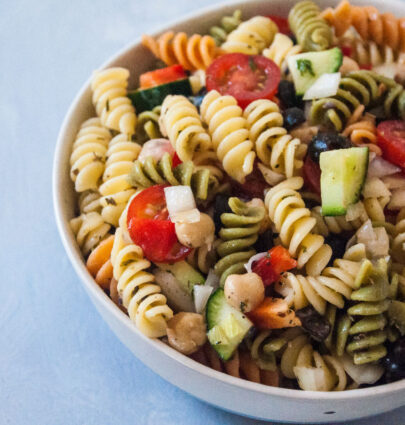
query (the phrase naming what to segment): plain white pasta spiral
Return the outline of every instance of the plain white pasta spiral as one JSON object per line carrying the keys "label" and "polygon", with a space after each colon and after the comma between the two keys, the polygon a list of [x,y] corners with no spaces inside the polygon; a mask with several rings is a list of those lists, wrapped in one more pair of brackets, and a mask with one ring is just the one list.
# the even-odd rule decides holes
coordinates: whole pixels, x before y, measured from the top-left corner
{"label": "plain white pasta spiral", "polygon": [[110,235],[109,232],[111,226],[105,222],[99,213],[95,212],[90,212],[86,214],[82,214],[79,216],[70,220],[70,225],[75,236],[78,244],[82,252],[85,257],[95,248],[99,245],[100,242]]}
{"label": "plain white pasta spiral", "polygon": [[194,155],[197,151],[204,152],[211,148],[211,139],[207,132],[203,126],[199,115],[197,109],[186,97],[178,95],[168,95],[163,102],[159,122],[162,134],[168,137],[177,154],[182,161],[192,160]]}
{"label": "plain white pasta spiral", "polygon": [[260,160],[274,172],[285,176],[289,178],[296,174],[297,170],[301,169],[303,165],[303,158],[307,150],[307,146],[301,143],[299,139],[287,134],[287,130],[283,126],[283,118],[276,103],[266,99],[259,99],[249,104],[244,112],[244,117],[246,118],[249,131],[249,138],[255,145],[257,155]]}
{"label": "plain white pasta spiral", "polygon": [[89,190],[84,192],[80,193],[78,201],[79,208],[80,214],[92,212],[101,212],[101,208],[100,199],[101,197],[99,191]]}
{"label": "plain white pasta spiral", "polygon": [[142,333],[151,338],[157,338],[166,335],[166,322],[173,317],[173,312],[167,304],[166,297],[161,293],[161,289],[154,281],[154,276],[146,271],[150,266],[150,262],[143,257],[142,249],[138,246],[132,243],[128,243],[124,237],[121,228],[117,228],[115,236],[114,243],[111,254],[111,260],[113,267],[113,275],[117,282],[117,289],[119,296],[131,319]]}
{"label": "plain white pasta spiral", "polygon": [[221,47],[226,52],[231,53],[235,52],[249,54],[257,54],[261,53],[263,49],[269,46],[278,30],[277,25],[269,18],[261,16],[256,16],[242,23],[233,31],[229,34],[225,42]]}
{"label": "plain white pasta spiral", "polygon": [[137,119],[135,109],[127,95],[127,91],[129,72],[127,69],[119,67],[105,69],[101,71],[95,71],[92,78],[91,87],[93,91],[93,101],[97,114],[100,118],[103,125],[108,128],[127,135],[132,136],[135,132]]}
{"label": "plain white pasta spiral", "polygon": [[213,90],[206,94],[202,102],[200,109],[202,118],[208,126],[208,131],[211,136],[214,149],[223,165],[224,170],[234,179],[240,182],[244,182],[246,176],[252,172],[256,155],[253,149],[255,144],[249,139],[249,131],[247,127],[247,121],[243,116],[243,110],[238,106],[234,97],[227,95],[222,97],[217,91]]}
{"label": "plain white pasta spiral", "polygon": [[329,245],[325,244],[323,236],[311,233],[312,230],[316,223],[316,219],[311,216],[310,210],[306,208],[303,199],[297,190],[301,189],[303,185],[303,179],[300,177],[293,177],[282,182],[270,189],[265,198],[265,204],[267,208],[270,220],[274,223],[275,230],[278,232],[281,242],[289,251],[291,256],[297,259],[297,266],[299,269],[306,265],[306,273],[312,276],[318,276],[328,263],[332,255],[332,251]]}
{"label": "plain white pasta spiral", "polygon": [[294,45],[294,44],[290,37],[281,33],[277,33],[275,36],[273,41],[269,47],[262,52],[263,56],[274,61],[279,67],[283,75],[287,72],[288,68],[287,60],[291,56],[301,53],[302,49],[301,45]]}
{"label": "plain white pasta spiral", "polygon": [[395,227],[395,233],[394,238],[392,244],[392,254],[395,260],[403,264],[405,263],[405,208],[402,208],[398,214]]}
{"label": "plain white pasta spiral", "polygon": [[321,206],[317,206],[311,209],[311,214],[316,220],[316,224],[312,231],[326,237],[331,233],[336,234],[346,231],[350,231],[358,229],[361,225],[362,221],[358,219],[352,221],[348,221],[345,216],[323,216]]}
{"label": "plain white pasta spiral", "polygon": [[119,134],[110,141],[107,153],[107,157],[106,166],[103,177],[103,184],[98,188],[102,196],[100,203],[103,208],[102,213],[103,219],[114,226],[118,226],[118,221],[129,199],[135,192],[128,181],[128,175],[132,167],[133,162],[136,160],[141,150],[141,146],[138,144],[129,140],[127,136],[123,134]]}
{"label": "plain white pasta spiral", "polygon": [[98,188],[99,180],[103,173],[105,166],[105,157],[107,150],[108,143],[111,138],[111,134],[107,129],[103,128],[98,118],[91,118],[82,124],[74,142],[70,162],[71,169],[70,176],[75,185],[76,192],[83,192],[89,190]]}

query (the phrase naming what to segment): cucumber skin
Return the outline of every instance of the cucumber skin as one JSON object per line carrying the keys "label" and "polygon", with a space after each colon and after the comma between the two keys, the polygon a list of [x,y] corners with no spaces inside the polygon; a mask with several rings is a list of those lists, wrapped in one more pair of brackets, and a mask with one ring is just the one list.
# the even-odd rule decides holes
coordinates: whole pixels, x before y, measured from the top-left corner
{"label": "cucumber skin", "polygon": [[146,89],[139,89],[129,92],[128,95],[137,113],[140,113],[151,109],[162,104],[166,96],[173,94],[188,96],[192,95],[192,91],[189,79],[186,78]]}
{"label": "cucumber skin", "polygon": [[[291,74],[292,74],[297,96],[303,96],[307,90],[322,74],[338,72],[343,62],[343,54],[339,48],[335,47],[326,51],[316,52],[305,52],[291,57],[288,63]],[[315,74],[314,76],[301,76],[298,70],[296,70],[296,64],[298,59],[307,59],[311,61],[313,70]],[[320,67],[315,64],[319,61],[320,56],[322,64],[321,69],[323,70],[319,72]],[[333,59],[327,63],[324,58],[328,56]],[[294,62],[294,66],[289,66]]]}
{"label": "cucumber skin", "polygon": [[[357,203],[360,198],[367,176],[367,174],[369,163],[369,151],[368,147],[354,147],[352,148],[344,149],[332,151],[322,152],[321,155],[325,153],[329,156],[332,155],[332,152],[340,152],[336,155],[341,155],[350,150],[355,149],[357,152],[364,151],[363,158],[364,162],[363,167],[364,168],[357,171],[362,172],[362,177],[357,189],[353,194],[352,200],[345,205],[324,205],[324,198],[322,198],[322,216],[341,216],[347,214],[347,206]],[[322,176],[321,174],[321,198],[322,196]],[[348,176],[345,177],[348,178]]]}

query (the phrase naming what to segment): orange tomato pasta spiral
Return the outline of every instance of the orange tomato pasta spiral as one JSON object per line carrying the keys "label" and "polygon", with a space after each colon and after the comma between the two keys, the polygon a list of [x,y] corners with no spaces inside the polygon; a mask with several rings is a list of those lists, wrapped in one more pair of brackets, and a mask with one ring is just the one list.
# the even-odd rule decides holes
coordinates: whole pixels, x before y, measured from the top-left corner
{"label": "orange tomato pasta spiral", "polygon": [[155,39],[148,35],[142,35],[142,44],[150,50],[155,56],[163,61],[166,65],[180,64],[186,69],[192,71],[200,69],[206,69],[217,55],[218,51],[215,41],[212,37],[207,35],[203,36],[196,34],[189,37],[183,32],[175,33],[171,30],[162,34],[159,38]]}
{"label": "orange tomato pasta spiral", "polygon": [[110,283],[113,276],[113,269],[110,257],[114,241],[114,235],[110,235],[107,239],[105,239],[92,251],[87,260],[86,265],[88,270],[102,289],[107,290],[110,288]]}
{"label": "orange tomato pasta spiral", "polygon": [[392,13],[386,13],[380,14],[374,6],[352,6],[347,0],[343,0],[335,9],[328,8],[322,13],[322,17],[331,25],[334,27],[336,36],[340,38],[351,26],[355,28],[363,40],[367,40],[374,41],[377,45],[382,46],[387,45],[397,51],[405,51],[405,18],[396,18]]}

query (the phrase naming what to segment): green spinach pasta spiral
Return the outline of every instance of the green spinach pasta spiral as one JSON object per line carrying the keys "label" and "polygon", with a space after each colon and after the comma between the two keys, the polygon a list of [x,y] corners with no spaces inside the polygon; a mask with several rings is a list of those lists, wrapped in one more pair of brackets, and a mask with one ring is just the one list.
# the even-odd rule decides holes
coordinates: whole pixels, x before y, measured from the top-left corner
{"label": "green spinach pasta spiral", "polygon": [[361,70],[349,73],[346,77],[342,78],[339,87],[337,94],[333,97],[320,99],[313,102],[310,113],[312,121],[319,124],[327,124],[331,125],[338,131],[342,130],[355,109],[362,104],[367,108],[382,104],[385,117],[393,117],[398,116],[405,119],[405,92],[404,88],[391,79],[379,75],[372,71]]}
{"label": "green spinach pasta spiral", "polygon": [[168,95],[165,99],[162,105],[160,120],[160,127],[164,135],[167,135],[175,150],[179,158],[183,161],[187,161],[191,160],[197,151],[203,152],[211,148],[211,139],[203,126],[196,107],[185,97],[180,95]]}
{"label": "green spinach pasta spiral", "polygon": [[222,17],[221,22],[220,20],[220,25],[212,26],[209,31],[210,34],[214,39],[217,45],[220,45],[226,41],[228,34],[234,30],[241,24],[242,20],[242,13],[239,9],[234,11],[233,15]]}
{"label": "green spinach pasta spiral", "polygon": [[141,144],[142,144],[148,140],[162,137],[159,127],[159,120],[161,109],[161,105],[155,107],[151,110],[142,112],[138,116],[136,130],[136,141]]}
{"label": "green spinach pasta spiral", "polygon": [[320,9],[313,1],[301,1],[294,6],[290,11],[288,19],[291,29],[297,38],[299,44],[307,51],[320,51],[328,49],[332,43],[332,29],[320,15]]}
{"label": "green spinach pasta spiral", "polygon": [[226,172],[233,178],[240,182],[244,182],[245,177],[252,172],[254,162],[256,155],[253,149],[253,143],[249,138],[249,131],[247,127],[247,121],[243,116],[243,110],[238,106],[234,97],[230,96],[221,96],[216,90],[212,90],[205,96],[201,105],[201,115],[204,121],[208,126],[208,130],[212,138],[213,147]]}
{"label": "green spinach pasta spiral", "polygon": [[234,197],[229,199],[229,203],[232,213],[224,213],[221,215],[222,227],[219,233],[221,242],[217,248],[217,252],[220,258],[215,267],[215,272],[220,278],[220,284],[223,286],[228,275],[233,274],[242,274],[245,270],[244,265],[256,252],[252,247],[257,240],[259,228],[264,217],[265,211],[263,207],[250,207],[244,202]]}
{"label": "green spinach pasta spiral", "polygon": [[305,203],[300,194],[297,190],[301,189],[303,185],[303,179],[300,177],[293,177],[282,182],[270,189],[265,198],[265,202],[270,219],[274,224],[275,229],[279,234],[282,243],[289,251],[291,256],[297,258],[298,268],[303,268],[306,264],[306,270],[309,275],[318,276],[328,263],[332,255],[332,251],[329,245],[325,244],[323,236],[315,234],[311,232],[316,223],[315,218],[311,217],[310,210],[305,207]]}
{"label": "green spinach pasta spiral", "polygon": [[192,161],[186,161],[174,168],[172,164],[172,156],[167,152],[157,164],[153,157],[149,157],[143,162],[137,160],[133,163],[128,178],[131,185],[138,188],[146,188],[158,184],[168,183],[173,186],[182,185],[191,186],[196,197],[201,200],[206,200],[209,194],[211,197],[215,192],[218,186],[218,182],[216,178],[212,176],[209,170],[202,168],[196,171]]}
{"label": "green spinach pasta spiral", "polygon": [[387,354],[387,350],[383,343],[387,340],[386,320],[384,313],[388,310],[389,304],[389,286],[387,272],[387,263],[383,258],[374,265],[368,260],[364,260],[360,273],[365,275],[362,279],[362,284],[360,288],[352,292],[351,298],[356,304],[347,309],[347,313],[352,317],[354,322],[349,329],[349,337],[346,349],[348,353],[352,355],[355,364],[363,364],[377,361]]}
{"label": "green spinach pasta spiral", "polygon": [[276,103],[266,99],[259,99],[249,104],[243,113],[248,125],[250,140],[255,144],[257,156],[265,165],[270,167],[275,173],[280,174],[288,178],[293,176],[303,165],[303,158],[306,152],[306,145],[301,144],[300,140],[289,135],[283,125],[283,118]]}
{"label": "green spinach pasta spiral", "polygon": [[113,271],[114,279],[118,282],[117,287],[118,293],[123,305],[127,310],[130,318],[141,332],[147,336],[154,338],[166,335],[166,322],[172,318],[173,312],[167,304],[166,297],[161,293],[161,289],[154,281],[154,276],[146,271],[150,266],[150,262],[143,257],[142,249],[138,246],[132,243],[128,243],[124,237],[122,229],[118,228],[115,235],[114,243],[111,254],[111,260],[113,267]]}

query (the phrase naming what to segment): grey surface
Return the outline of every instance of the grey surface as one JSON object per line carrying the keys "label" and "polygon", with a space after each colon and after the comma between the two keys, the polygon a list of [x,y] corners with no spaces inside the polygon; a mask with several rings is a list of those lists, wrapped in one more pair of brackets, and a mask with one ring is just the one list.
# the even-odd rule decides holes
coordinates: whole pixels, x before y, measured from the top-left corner
{"label": "grey surface", "polygon": [[[56,136],[67,108],[82,83],[107,57],[142,33],[182,14],[214,2],[200,0],[146,1],[132,0],[85,2],[74,0],[65,2],[9,0],[0,2],[0,131],[1,142],[0,239],[1,276],[0,291],[0,424],[27,425],[90,424],[177,424],[253,424],[258,422],[223,412],[198,401],[164,381],[141,364],[115,337],[103,322],[87,298],[63,250],[54,221],[51,200],[51,168]],[[405,408],[385,415],[352,423],[349,425],[402,425],[405,421]]]}

